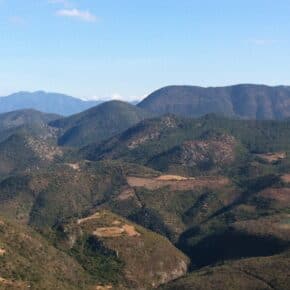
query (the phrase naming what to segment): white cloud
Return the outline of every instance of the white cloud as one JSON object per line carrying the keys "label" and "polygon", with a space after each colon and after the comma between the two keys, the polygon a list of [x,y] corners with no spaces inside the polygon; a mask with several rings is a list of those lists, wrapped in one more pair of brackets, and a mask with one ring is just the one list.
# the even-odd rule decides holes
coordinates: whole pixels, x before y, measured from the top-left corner
{"label": "white cloud", "polygon": [[83,99],[88,100],[97,100],[106,101],[115,100],[119,100],[127,102],[131,102],[140,101],[146,97],[148,95],[138,96],[124,96],[118,93],[114,93],[112,96],[107,97],[103,97],[95,96],[83,98]]}
{"label": "white cloud", "polygon": [[78,18],[77,19],[88,22],[96,22],[97,18],[96,16],[88,11],[84,11],[77,9],[63,9],[59,10],[55,13],[59,16],[66,17]]}

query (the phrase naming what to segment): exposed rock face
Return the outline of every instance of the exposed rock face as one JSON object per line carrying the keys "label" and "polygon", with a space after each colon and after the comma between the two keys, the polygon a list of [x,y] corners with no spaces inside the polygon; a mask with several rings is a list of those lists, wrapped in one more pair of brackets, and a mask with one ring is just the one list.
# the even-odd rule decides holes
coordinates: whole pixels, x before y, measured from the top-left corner
{"label": "exposed rock face", "polygon": [[162,132],[162,130],[172,128],[176,128],[177,126],[176,118],[172,116],[163,116],[165,117],[161,118],[160,123],[156,124],[156,126],[148,128],[150,129],[148,130],[140,130],[140,132],[136,134],[133,138],[130,138],[127,146],[130,150],[134,149],[143,144],[149,141],[155,140],[159,138]]}
{"label": "exposed rock face", "polygon": [[182,165],[189,166],[194,166],[199,164],[203,162],[208,162],[210,161],[219,166],[225,165],[230,163],[234,160],[235,156],[235,148],[236,142],[234,137],[225,134],[215,139],[200,141],[185,141],[181,147],[180,162]]}
{"label": "exposed rock face", "polygon": [[133,139],[128,145],[128,148],[132,150],[145,143],[148,141],[155,140],[153,139],[158,139],[160,135],[160,132],[151,132],[147,134],[138,138]]}
{"label": "exposed rock face", "polygon": [[49,145],[43,141],[39,139],[28,137],[25,141],[27,146],[35,153],[38,158],[44,161],[52,161],[58,156],[62,156],[63,153],[60,147]]}

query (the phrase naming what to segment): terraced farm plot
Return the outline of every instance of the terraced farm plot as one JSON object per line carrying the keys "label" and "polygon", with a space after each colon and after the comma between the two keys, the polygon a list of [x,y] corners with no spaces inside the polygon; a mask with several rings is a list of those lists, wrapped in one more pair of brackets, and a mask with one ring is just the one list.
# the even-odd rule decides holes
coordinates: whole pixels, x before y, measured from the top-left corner
{"label": "terraced farm plot", "polygon": [[127,181],[130,186],[135,187],[143,187],[149,190],[154,190],[169,186],[171,190],[190,190],[198,188],[202,188],[204,187],[213,189],[223,187],[230,184],[230,180],[224,176],[210,177],[187,178],[180,176],[160,176],[156,178],[149,178],[135,177],[131,176],[127,177]]}

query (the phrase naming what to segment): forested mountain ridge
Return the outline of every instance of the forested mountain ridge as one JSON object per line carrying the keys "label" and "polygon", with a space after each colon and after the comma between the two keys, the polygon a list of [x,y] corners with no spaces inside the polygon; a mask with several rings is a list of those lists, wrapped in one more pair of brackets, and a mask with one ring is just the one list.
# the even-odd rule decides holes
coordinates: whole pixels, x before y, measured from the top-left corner
{"label": "forested mountain ridge", "polygon": [[282,119],[290,117],[290,86],[280,86],[272,87],[264,85],[244,84],[224,87],[214,87],[180,86],[170,86],[162,88],[154,92],[138,104],[139,107],[161,115],[162,114],[170,113],[187,117],[198,117],[210,113],[214,113],[230,117],[246,119]]}

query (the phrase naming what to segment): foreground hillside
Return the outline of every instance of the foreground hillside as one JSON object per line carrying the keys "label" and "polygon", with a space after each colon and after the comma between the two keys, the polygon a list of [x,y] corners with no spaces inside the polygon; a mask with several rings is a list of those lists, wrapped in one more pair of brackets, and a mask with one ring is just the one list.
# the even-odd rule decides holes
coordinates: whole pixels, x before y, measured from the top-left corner
{"label": "foreground hillside", "polygon": [[139,107],[161,115],[163,114],[170,113],[182,116],[193,117],[198,117],[210,113],[214,113],[226,116],[247,119],[282,119],[290,117],[290,87],[285,86],[271,87],[263,85],[250,85],[246,84],[224,87],[211,87],[207,88],[191,86],[171,86],[163,88],[154,92],[145,99],[138,105]]}
{"label": "foreground hillside", "polygon": [[[225,289],[286,289],[289,282],[289,272],[288,268],[290,244],[289,224],[290,202],[290,166],[289,121],[260,121],[232,120],[214,115],[209,115],[196,119],[186,119],[170,115],[147,120],[143,112],[123,103],[111,102],[72,117],[53,121],[56,132],[53,138],[46,138],[27,132],[15,133],[0,143],[0,208],[2,224],[0,231],[0,288],[15,289],[31,285],[32,289],[126,289]],[[117,134],[100,143],[96,136],[103,136],[99,131],[105,123],[109,135],[113,133],[108,128],[117,121],[100,114],[102,106],[106,112],[132,110],[128,117],[135,115],[133,125],[129,129],[118,127]],[[57,145],[57,139],[74,126],[78,127],[83,139],[73,145],[90,144],[80,149]],[[38,244],[33,255],[29,246],[23,239],[27,235],[32,238],[31,245]],[[44,278],[44,263],[55,269],[50,275]],[[30,265],[28,270],[21,269],[24,262]],[[120,112],[117,120],[124,120]],[[44,285],[39,284],[42,279],[46,279]],[[101,123],[100,115],[106,119]],[[91,131],[85,131],[87,124]],[[79,275],[74,274],[80,269]]]}
{"label": "foreground hillside", "polygon": [[0,289],[41,289],[45,290],[56,289],[100,289],[104,286],[119,289],[150,289],[180,277],[186,273],[189,261],[187,257],[179,251],[166,239],[139,226],[135,225],[112,213],[101,211],[82,219],[74,220],[69,223],[58,225],[54,230],[50,232],[46,240],[30,228],[17,225],[1,217],[0,224]]}
{"label": "foreground hillside", "polygon": [[160,288],[166,290],[208,290],[215,289],[217,290],[232,289],[246,290],[251,289],[260,289],[269,290],[273,289],[282,290],[289,289],[290,277],[288,270],[290,261],[290,254],[288,252],[282,255],[277,255],[270,257],[243,259],[239,261],[226,263],[224,265],[204,268],[189,275],[181,279]]}
{"label": "foreground hillside", "polygon": [[63,252],[58,250],[36,232],[29,228],[24,226],[20,226],[1,217],[0,224],[0,289],[14,290],[35,289],[47,290],[50,289],[88,289],[92,282],[89,274],[85,272],[83,268],[72,258]]}

